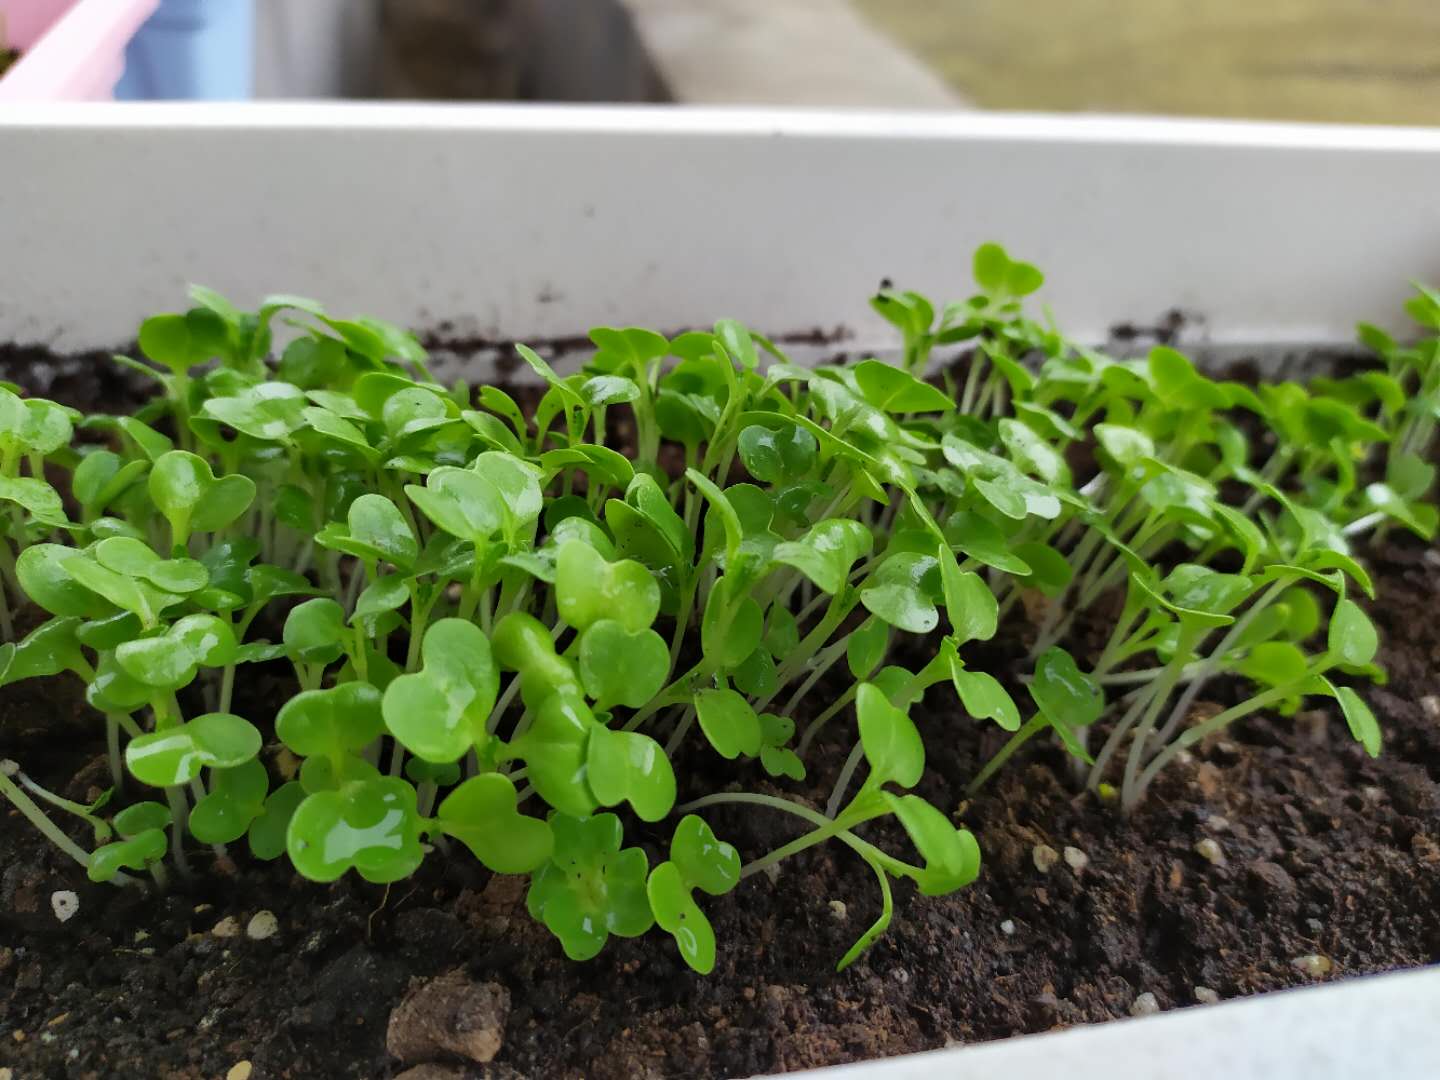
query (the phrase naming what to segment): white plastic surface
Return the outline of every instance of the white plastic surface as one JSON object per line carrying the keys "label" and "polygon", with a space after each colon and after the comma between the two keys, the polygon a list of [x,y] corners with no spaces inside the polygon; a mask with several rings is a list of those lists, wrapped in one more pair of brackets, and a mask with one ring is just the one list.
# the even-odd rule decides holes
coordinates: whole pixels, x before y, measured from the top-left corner
{"label": "white plastic surface", "polygon": [[1440,278],[1440,131],[1021,116],[620,108],[316,105],[21,107],[0,110],[0,238],[0,340],[45,341],[64,351],[124,342],[144,314],[183,305],[185,284],[198,280],[248,303],[273,290],[312,294],[342,312],[372,312],[424,329],[452,320],[457,331],[495,338],[560,337],[603,323],[641,323],[669,330],[732,315],[773,333],[847,325],[863,343],[884,335],[865,301],[882,277],[947,298],[969,291],[968,255],[979,241],[997,239],[1050,274],[1044,297],[1068,331],[1099,340],[1117,320],[1152,321],[1176,306],[1197,315],[1216,340],[1247,342],[1349,341],[1355,319],[1394,322],[1410,278]]}
{"label": "white plastic surface", "polygon": [[1322,987],[1268,994],[1217,1005],[1191,1008],[1140,1020],[1125,1020],[984,1044],[795,1074],[827,1080],[1435,1080],[1440,1074],[1440,968],[1355,979]]}

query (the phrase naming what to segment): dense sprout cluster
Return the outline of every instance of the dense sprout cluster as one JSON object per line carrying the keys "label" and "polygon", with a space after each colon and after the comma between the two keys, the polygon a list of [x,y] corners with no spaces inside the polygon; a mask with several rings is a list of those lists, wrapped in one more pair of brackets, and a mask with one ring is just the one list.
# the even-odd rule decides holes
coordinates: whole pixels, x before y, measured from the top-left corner
{"label": "dense sprout cluster", "polygon": [[[1380,361],[1350,378],[1255,386],[1209,379],[1173,348],[1122,361],[1075,345],[1022,310],[1042,275],[990,244],[975,254],[977,296],[937,311],[920,295],[885,290],[872,303],[903,334],[902,362],[798,367],[768,340],[732,321],[670,339],[645,329],[596,329],[585,369],[565,378],[520,346],[544,393],[526,410],[499,386],[437,385],[415,338],[381,321],[336,319],[310,300],[277,295],[249,313],[198,287],[191,311],[147,319],[138,336],[144,361],[116,358],[159,384],[153,400],[133,416],[90,416],[0,388],[0,683],[77,674],[107,735],[114,788],[93,807],[63,799],[6,762],[0,792],[102,882],[186,874],[194,846],[244,843],[259,860],[286,855],[307,879],[394,882],[460,845],[496,873],[530,875],[529,909],[577,960],[659,924],[697,971],[713,968],[716,942],[702,900],[816,843],[841,842],[875,871],[883,913],[840,962],[849,963],[887,927],[896,877],[933,896],[964,887],[981,867],[976,837],[917,794],[928,752],[908,712],[933,686],[955,716],[1014,733],[973,779],[977,787],[1037,734],[1058,740],[1076,761],[1078,779],[1128,811],[1182,749],[1257,709],[1295,710],[1306,697],[1332,697],[1369,753],[1380,750],[1378,725],[1349,680],[1378,677],[1375,630],[1350,593],[1371,588],[1351,544],[1374,529],[1436,530],[1427,452],[1440,403],[1440,296],[1424,290],[1408,306],[1426,333],[1413,347],[1361,328]],[[724,804],[789,815],[804,832],[745,863],[701,815]],[[236,714],[236,673],[252,664],[293,671],[294,692],[273,717]],[[1013,608],[1031,652],[1003,672],[975,667],[972,643],[990,639]],[[1250,695],[1216,715],[1193,709],[1206,685],[1237,676]],[[808,775],[824,731],[854,748],[833,780]],[[1119,610],[1103,648],[1083,650],[1071,628],[1100,610]],[[895,818],[914,848],[902,858],[865,838],[868,821]],[[935,349],[964,343],[969,358],[927,379]],[[725,759],[676,782],[682,749]],[[50,617],[17,641],[14,617],[28,601]],[[83,819],[96,843],[83,846],[57,824],[57,811]],[[776,793],[831,782],[827,805]],[[845,688],[818,703],[816,686]]]}

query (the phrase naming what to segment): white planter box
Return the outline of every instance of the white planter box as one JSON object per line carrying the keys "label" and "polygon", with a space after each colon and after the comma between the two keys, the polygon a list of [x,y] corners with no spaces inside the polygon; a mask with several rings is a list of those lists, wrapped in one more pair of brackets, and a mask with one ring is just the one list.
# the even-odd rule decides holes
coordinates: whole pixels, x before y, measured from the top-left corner
{"label": "white planter box", "polygon": [[[292,106],[15,107],[0,113],[0,238],[0,341],[45,342],[61,352],[123,344],[146,314],[182,306],[187,282],[204,282],[246,304],[277,290],[313,295],[336,309],[497,340],[569,337],[599,323],[638,323],[672,330],[732,315],[774,334],[846,326],[856,348],[892,339],[864,303],[882,276],[942,298],[966,294],[972,248],[992,238],[1047,270],[1046,299],[1067,331],[1099,341],[1117,320],[1151,321],[1177,306],[1192,314],[1204,341],[1270,347],[1350,341],[1356,319],[1395,324],[1409,277],[1440,279],[1440,131],[1004,116],[617,109],[296,105]],[[1360,981],[1159,1018],[831,1070],[834,1080],[926,1077],[1087,1078],[1327,1080],[1367,1075],[1402,1080],[1440,1077],[1440,971]]]}

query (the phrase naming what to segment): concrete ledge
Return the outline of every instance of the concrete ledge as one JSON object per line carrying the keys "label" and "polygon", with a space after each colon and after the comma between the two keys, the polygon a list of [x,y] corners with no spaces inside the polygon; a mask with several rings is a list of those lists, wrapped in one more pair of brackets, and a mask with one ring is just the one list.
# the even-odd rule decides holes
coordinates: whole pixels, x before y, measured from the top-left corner
{"label": "concrete ledge", "polygon": [[1345,1080],[1433,1080],[1440,1075],[1440,1041],[1435,1034],[1440,1018],[1440,968],[1360,978],[1321,987],[1271,993],[1219,1005],[1195,1007],[1141,1020],[1124,1020],[1059,1032],[792,1075],[823,1076],[825,1080],[1089,1080]]}
{"label": "concrete ledge", "polygon": [[949,108],[965,107],[965,100],[919,61],[865,21],[846,0],[618,0],[630,15],[638,34],[675,101],[684,103]]}

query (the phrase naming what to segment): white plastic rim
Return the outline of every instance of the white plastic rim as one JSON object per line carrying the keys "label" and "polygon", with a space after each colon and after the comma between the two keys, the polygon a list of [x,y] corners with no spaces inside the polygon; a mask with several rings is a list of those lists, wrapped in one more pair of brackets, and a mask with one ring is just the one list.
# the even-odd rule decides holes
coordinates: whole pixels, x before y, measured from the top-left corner
{"label": "white plastic rim", "polygon": [[372,313],[423,329],[498,340],[568,337],[599,324],[642,324],[672,330],[734,316],[772,334],[845,327],[858,347],[892,339],[865,303],[882,278],[946,299],[967,295],[972,248],[994,238],[1048,273],[1043,298],[1067,332],[1100,341],[1117,321],[1151,323],[1175,307],[1189,313],[1204,341],[1254,343],[1348,342],[1359,318],[1397,326],[1409,279],[1440,279],[1440,130],[1001,115],[624,107],[325,104],[19,106],[0,111],[0,228],[9,256],[0,263],[0,341],[43,342],[63,352],[123,343],[146,313],[183,306],[187,282],[207,283],[245,304],[276,290],[312,295],[343,313]]}
{"label": "white plastic rim", "polygon": [[1164,1015],[1073,1028],[1063,1031],[793,1074],[831,1080],[1205,1080],[1433,1080],[1440,1075],[1440,969],[1433,969],[1352,979],[1322,987],[1272,993],[1216,1005],[1188,1008]]}

